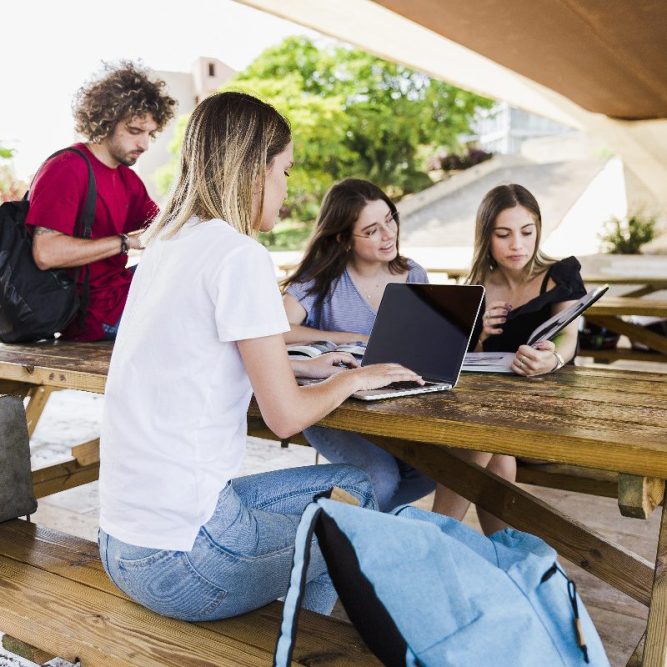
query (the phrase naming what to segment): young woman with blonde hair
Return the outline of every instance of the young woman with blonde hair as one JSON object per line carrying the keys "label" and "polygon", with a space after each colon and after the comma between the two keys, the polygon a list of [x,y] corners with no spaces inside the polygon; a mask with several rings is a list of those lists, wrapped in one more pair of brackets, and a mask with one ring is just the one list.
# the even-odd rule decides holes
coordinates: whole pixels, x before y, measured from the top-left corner
{"label": "young woman with blonde hair", "polygon": [[[101,505],[99,542],[102,561],[110,579],[132,599],[161,614],[196,622],[234,616],[269,603],[287,592],[295,533],[302,510],[313,498],[337,485],[359,499],[363,507],[377,506],[367,475],[352,466],[315,466],[236,478],[245,452],[247,408],[253,392],[267,425],[280,437],[287,437],[317,421],[357,390],[381,387],[395,380],[421,380],[413,373],[393,363],[341,371],[336,362],[352,363],[352,357],[337,355],[316,363],[300,363],[297,372],[329,378],[316,386],[298,387],[287,356],[282,333],[289,329],[269,253],[251,236],[271,229],[287,192],[286,181],[293,160],[290,126],[274,108],[246,94],[226,92],[207,97],[194,111],[187,126],[176,184],[162,213],[145,234],[146,247],[131,288],[110,364],[101,441],[100,497]],[[321,555],[313,553],[303,606],[324,613],[329,613],[336,598]]]}
{"label": "young woman with blonde hair", "polygon": [[[531,346],[525,344],[534,329],[552,316],[568,307],[586,293],[580,274],[580,264],[573,256],[557,261],[546,256],[540,248],[542,225],[540,209],[535,197],[522,185],[510,184],[495,187],[485,195],[477,211],[473,264],[467,283],[484,285],[487,293],[482,308],[483,315],[472,338],[477,338],[476,350],[515,352],[511,370],[518,375],[532,377],[556,371],[574,358],[577,345],[577,320],[568,325],[555,341],[547,341]],[[516,475],[515,457],[458,450],[460,458],[474,461],[506,479],[514,480]],[[469,501],[438,484],[433,510],[462,520],[469,505]],[[478,509],[480,522],[486,534],[505,527],[503,523],[490,514]]]}

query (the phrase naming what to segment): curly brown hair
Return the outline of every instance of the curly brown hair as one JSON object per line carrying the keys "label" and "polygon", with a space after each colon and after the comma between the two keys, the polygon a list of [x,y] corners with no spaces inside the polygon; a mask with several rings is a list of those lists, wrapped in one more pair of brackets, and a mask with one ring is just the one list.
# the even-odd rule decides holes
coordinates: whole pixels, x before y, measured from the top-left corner
{"label": "curly brown hair", "polygon": [[149,71],[143,67],[130,61],[121,61],[116,64],[104,64],[105,76],[88,82],[77,91],[72,105],[75,122],[75,130],[94,143],[98,143],[110,135],[120,121],[128,118],[141,117],[150,113],[157,125],[157,132],[161,131],[175,113],[176,101],[165,93],[166,83],[162,80],[152,80]]}

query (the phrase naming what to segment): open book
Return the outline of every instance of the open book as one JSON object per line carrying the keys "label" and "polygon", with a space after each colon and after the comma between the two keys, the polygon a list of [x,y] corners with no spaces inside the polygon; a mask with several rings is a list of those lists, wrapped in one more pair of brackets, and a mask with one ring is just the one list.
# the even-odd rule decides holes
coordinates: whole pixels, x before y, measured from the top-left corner
{"label": "open book", "polygon": [[337,344],[327,340],[304,343],[287,345],[288,355],[292,358],[302,358],[304,357],[313,358],[329,352],[345,352],[351,354],[359,360],[363,357],[366,347],[366,343],[361,341],[355,341],[347,343]]}
{"label": "open book", "polygon": [[[609,289],[609,285],[603,285],[590,291],[580,299],[564,310],[551,317],[535,329],[529,337],[526,344],[531,345],[544,341],[552,339],[594,303]],[[514,352],[470,352],[466,354],[462,371],[512,373],[510,367],[515,354]]]}

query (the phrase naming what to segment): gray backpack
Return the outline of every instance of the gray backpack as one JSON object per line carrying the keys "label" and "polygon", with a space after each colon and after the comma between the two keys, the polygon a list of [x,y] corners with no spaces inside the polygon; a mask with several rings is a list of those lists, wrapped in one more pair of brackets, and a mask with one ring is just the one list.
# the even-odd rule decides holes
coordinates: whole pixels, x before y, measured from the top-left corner
{"label": "gray backpack", "polygon": [[0,522],[31,514],[37,509],[37,503],[34,496],[31,473],[29,441],[25,411],[22,398],[14,395],[0,395]]}

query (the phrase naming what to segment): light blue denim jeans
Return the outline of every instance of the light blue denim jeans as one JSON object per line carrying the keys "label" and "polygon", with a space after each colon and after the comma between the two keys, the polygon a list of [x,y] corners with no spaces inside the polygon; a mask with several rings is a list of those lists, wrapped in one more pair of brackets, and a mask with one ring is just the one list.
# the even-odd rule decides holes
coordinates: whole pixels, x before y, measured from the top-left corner
{"label": "light blue denim jeans", "polygon": [[[354,495],[365,508],[376,509],[377,505],[368,477],[363,471],[352,466],[322,465],[296,468],[248,476],[233,480],[221,491],[213,517],[200,529],[191,552],[162,550],[126,544],[100,530],[98,539],[103,566],[114,584],[138,603],[162,615],[189,621],[208,621],[235,616],[263,606],[285,595],[288,588],[296,531],[304,508],[316,497],[336,485]],[[303,603],[304,608],[326,614],[330,613],[337,598],[320,551],[314,542]]]}
{"label": "light blue denim jeans", "polygon": [[309,443],[331,463],[353,465],[365,471],[371,480],[380,512],[387,512],[400,505],[410,503],[432,492],[435,488],[435,482],[428,477],[356,433],[318,426],[306,428],[304,434]]}

